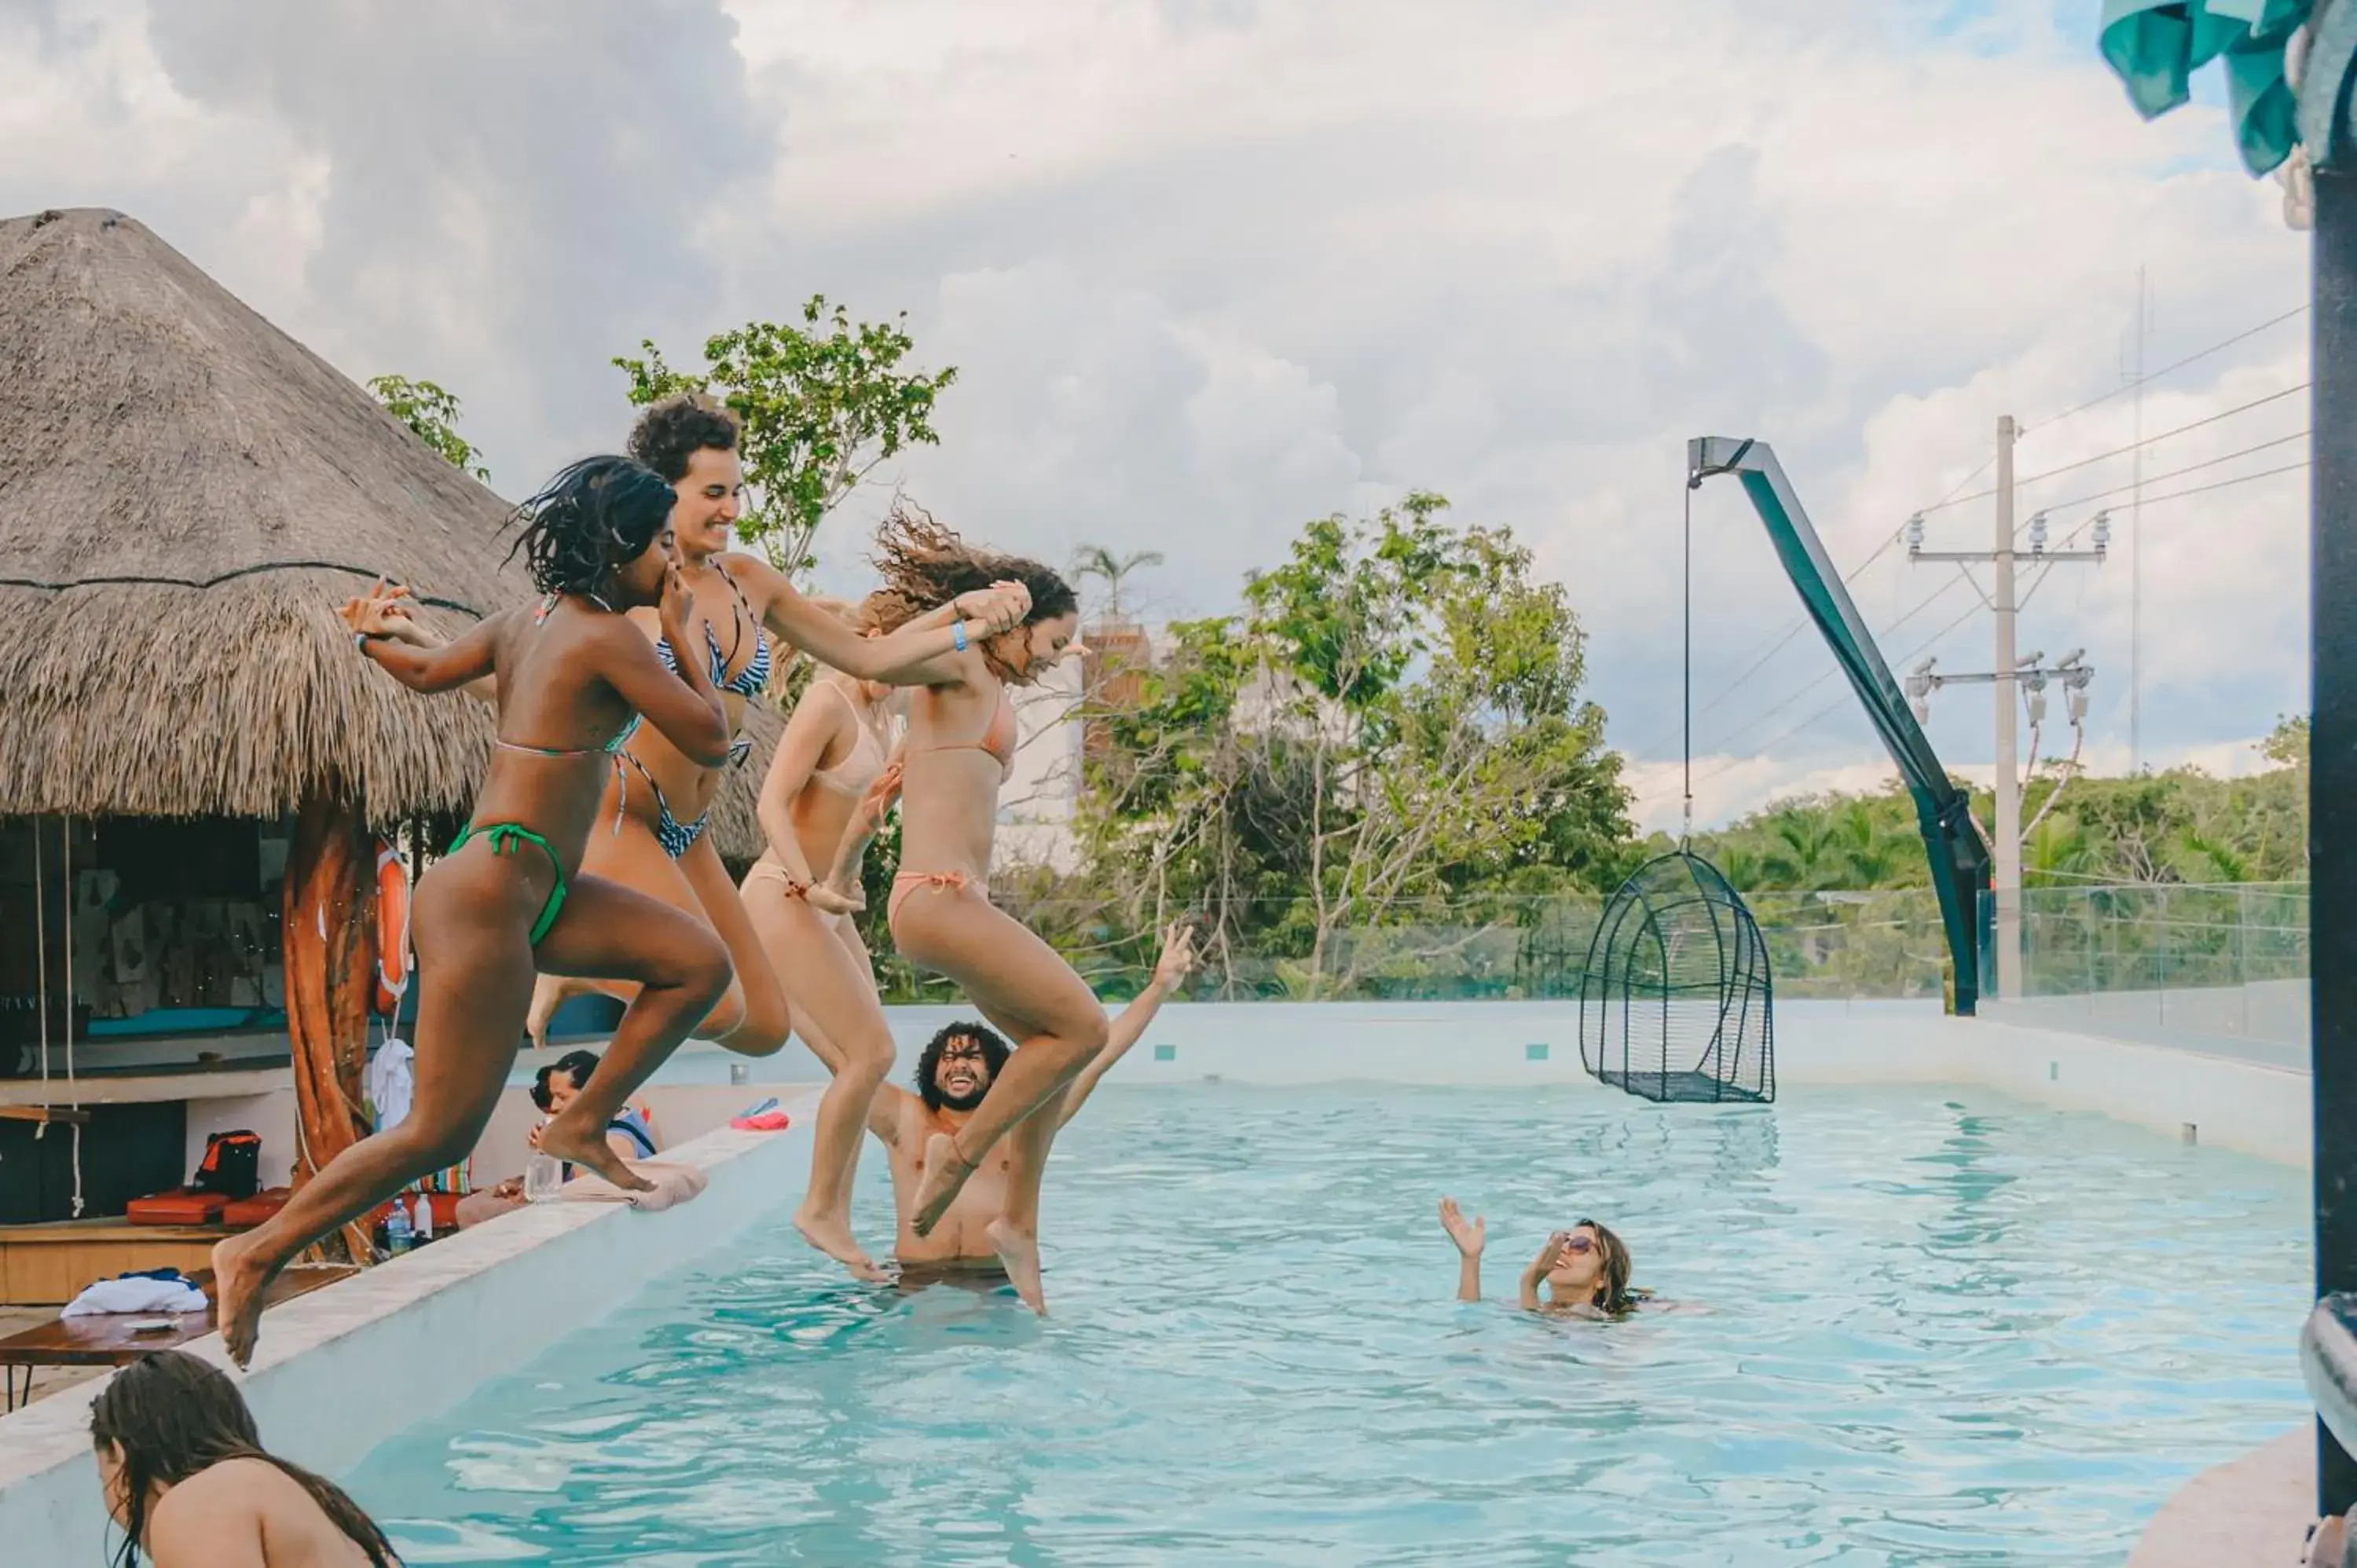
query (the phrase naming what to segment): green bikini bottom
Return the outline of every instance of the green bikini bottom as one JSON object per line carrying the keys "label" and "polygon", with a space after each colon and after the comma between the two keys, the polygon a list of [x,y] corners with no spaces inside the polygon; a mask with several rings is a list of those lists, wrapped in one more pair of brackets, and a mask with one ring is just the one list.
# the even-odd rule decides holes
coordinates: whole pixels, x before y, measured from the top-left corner
{"label": "green bikini bottom", "polygon": [[530,933],[529,941],[535,948],[558,918],[567,896],[566,879],[556,854],[544,836],[517,823],[470,824],[452,843],[447,853],[454,854],[471,839],[479,835],[489,842],[494,854],[511,854],[519,841],[536,845],[548,856],[554,876],[554,885]]}

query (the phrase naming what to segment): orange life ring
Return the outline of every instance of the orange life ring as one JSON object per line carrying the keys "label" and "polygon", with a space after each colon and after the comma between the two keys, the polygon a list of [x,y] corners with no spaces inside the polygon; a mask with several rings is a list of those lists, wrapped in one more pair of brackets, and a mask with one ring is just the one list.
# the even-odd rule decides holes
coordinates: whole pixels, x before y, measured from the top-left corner
{"label": "orange life ring", "polygon": [[375,980],[375,998],[378,1013],[389,1016],[396,1012],[408,983],[410,972],[410,887],[406,867],[394,846],[381,839],[377,841],[375,922],[377,954]]}

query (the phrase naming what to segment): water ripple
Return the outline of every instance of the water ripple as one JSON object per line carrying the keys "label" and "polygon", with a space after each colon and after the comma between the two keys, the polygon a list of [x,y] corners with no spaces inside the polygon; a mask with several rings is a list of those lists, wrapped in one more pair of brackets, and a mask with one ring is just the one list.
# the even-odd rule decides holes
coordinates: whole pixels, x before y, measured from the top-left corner
{"label": "water ripple", "polygon": [[[1774,1110],[1661,1109],[1566,1091],[1348,1088],[1285,1090],[1107,1090],[1060,1142],[1046,1207],[1054,1319],[1035,1321],[1005,1294],[944,1287],[905,1297],[831,1279],[780,1220],[375,1453],[351,1480],[417,1563],[1099,1564],[1162,1563],[1963,1565],[2115,1561],[2174,1486],[2303,1419],[2293,1344],[2309,1271],[2304,1189],[2295,1172],[1989,1096],[1956,1104],[1932,1091],[1804,1092]],[[1504,1294],[1546,1230],[1594,1214],[1631,1240],[1642,1279],[1680,1306],[1618,1325],[1558,1324],[1453,1301],[1454,1259],[1430,1212],[1443,1190],[1491,1219],[1490,1292]],[[886,1233],[882,1170],[863,1173],[866,1233]]]}

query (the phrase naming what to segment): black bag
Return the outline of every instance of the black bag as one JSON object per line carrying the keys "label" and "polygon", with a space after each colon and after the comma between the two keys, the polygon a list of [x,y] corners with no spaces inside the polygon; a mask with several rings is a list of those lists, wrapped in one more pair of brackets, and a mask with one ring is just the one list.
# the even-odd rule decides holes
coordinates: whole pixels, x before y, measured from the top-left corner
{"label": "black bag", "polygon": [[206,1148],[190,1185],[199,1190],[223,1195],[234,1202],[253,1197],[259,1187],[259,1165],[262,1144],[257,1133],[242,1130],[209,1134]]}

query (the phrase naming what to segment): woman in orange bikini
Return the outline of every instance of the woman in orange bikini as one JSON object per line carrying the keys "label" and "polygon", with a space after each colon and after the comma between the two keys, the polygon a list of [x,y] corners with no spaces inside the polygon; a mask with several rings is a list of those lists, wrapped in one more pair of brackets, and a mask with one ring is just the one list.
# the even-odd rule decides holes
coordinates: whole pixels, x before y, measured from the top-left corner
{"label": "woman in orange bikini", "polygon": [[[988,902],[987,885],[998,794],[1012,764],[1017,730],[1008,686],[1031,683],[1061,659],[1077,654],[1077,596],[1054,571],[1035,562],[983,553],[921,516],[896,512],[879,533],[877,564],[887,585],[868,600],[880,627],[903,627],[987,583],[1008,578],[1028,588],[1031,607],[1021,626],[963,649],[940,662],[942,674],[913,693],[899,785],[903,804],[901,857],[888,907],[888,925],[901,956],[955,982],[991,1024],[1018,1046],[958,1135],[936,1134],[923,1150],[911,1223],[919,1235],[929,1234],[992,1145],[1011,1133],[1009,1192],[1004,1214],[987,1231],[1020,1295],[1038,1311],[1041,1305],[1037,1227],[1040,1170],[1060,1118],[1053,1106],[1106,1042],[1107,1016],[1090,988],[1042,939]],[[848,898],[842,869],[872,828],[873,811],[862,814],[829,881]]]}
{"label": "woman in orange bikini", "polygon": [[[737,415],[707,396],[692,392],[652,404],[638,419],[627,445],[630,454],[671,483],[682,577],[697,604],[685,642],[658,637],[655,651],[667,666],[677,667],[680,648],[694,650],[726,704],[733,736],[741,726],[743,710],[783,667],[774,639],[865,680],[916,679],[926,660],[953,649],[949,621],[959,616],[989,630],[1015,624],[1025,607],[1018,592],[976,583],[948,613],[899,636],[866,639],[797,590],[787,577],[753,555],[730,553],[743,488]],[[707,924],[729,949],[735,976],[724,998],[693,1033],[748,1056],[768,1055],[781,1047],[791,1027],[787,1000],[732,879],[704,830],[726,766],[743,761],[750,742],[738,738],[718,766],[687,755],[658,735],[642,731],[626,746],[609,783],[604,808],[610,828],[591,836],[584,868],[661,899]],[[545,1045],[548,1022],[566,995],[594,990],[628,999],[629,985],[550,977],[537,986],[528,1023],[535,1043]],[[845,1230],[838,1249],[826,1250],[848,1262],[857,1256]],[[658,628],[639,617],[645,634],[656,639]]]}
{"label": "woman in orange bikini", "polygon": [[342,609],[362,655],[415,691],[442,693],[495,677],[499,736],[469,825],[416,886],[413,931],[419,992],[413,1108],[404,1121],[341,1152],[266,1223],[214,1248],[221,1324],[231,1357],[242,1366],[252,1356],[265,1285],[290,1258],[422,1176],[468,1158],[503,1088],[522,1028],[536,969],[627,981],[638,987],[598,1072],[543,1134],[542,1148],[629,1189],[651,1187],[607,1145],[606,1124],[727,987],[729,956],[705,923],[582,869],[612,757],[643,720],[685,756],[711,764],[726,758],[730,731],[718,692],[702,666],[668,671],[625,612],[655,606],[665,634],[677,640],[696,617],[673,548],[671,489],[630,458],[603,456],[575,464],[520,509],[522,549],[543,599],[493,616],[454,642],[427,638],[404,612],[404,590],[378,590]]}

